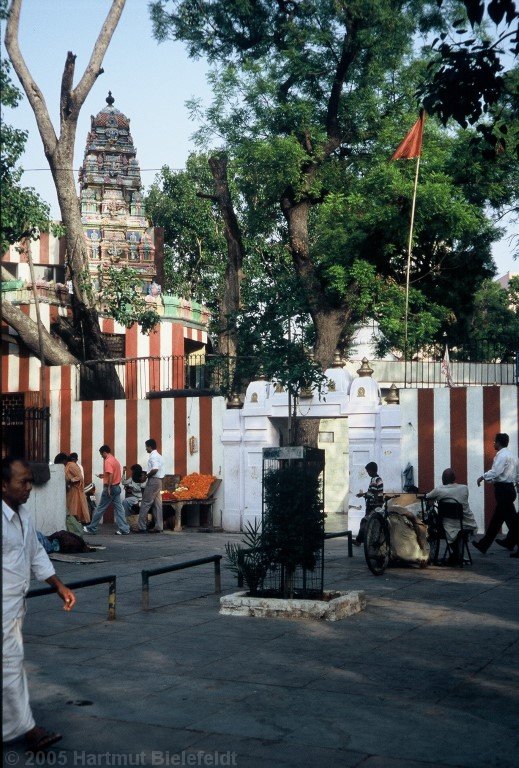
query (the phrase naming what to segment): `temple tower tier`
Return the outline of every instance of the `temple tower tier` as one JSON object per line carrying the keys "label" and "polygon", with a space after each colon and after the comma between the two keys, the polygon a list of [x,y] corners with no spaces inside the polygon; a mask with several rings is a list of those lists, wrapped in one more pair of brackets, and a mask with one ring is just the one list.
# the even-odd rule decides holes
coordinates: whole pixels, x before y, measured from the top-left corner
{"label": "temple tower tier", "polygon": [[155,229],[149,226],[144,210],[140,170],[130,130],[130,119],[114,107],[114,99],[109,91],[105,106],[95,117],[91,116],[91,127],[87,137],[84,159],[79,172],[81,216],[90,257],[89,261],[91,274],[96,277],[103,266],[130,266],[142,274],[144,293],[155,278],[162,283],[162,256],[161,237],[157,238]]}

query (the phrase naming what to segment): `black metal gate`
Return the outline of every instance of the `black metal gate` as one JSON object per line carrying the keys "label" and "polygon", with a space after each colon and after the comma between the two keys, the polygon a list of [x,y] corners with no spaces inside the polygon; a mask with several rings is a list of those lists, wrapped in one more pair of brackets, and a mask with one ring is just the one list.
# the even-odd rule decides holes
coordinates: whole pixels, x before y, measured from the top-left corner
{"label": "black metal gate", "polygon": [[25,407],[18,399],[3,396],[2,401],[2,453],[20,457],[30,461],[45,463],[49,463],[49,435],[50,413],[49,408]]}

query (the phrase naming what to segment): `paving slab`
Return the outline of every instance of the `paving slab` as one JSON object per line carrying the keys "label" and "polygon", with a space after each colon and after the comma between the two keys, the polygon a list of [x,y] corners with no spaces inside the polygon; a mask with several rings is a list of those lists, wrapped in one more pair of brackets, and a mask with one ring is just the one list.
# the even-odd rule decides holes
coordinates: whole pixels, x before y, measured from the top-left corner
{"label": "paving slab", "polygon": [[[518,605],[519,563],[503,551],[490,551],[486,557],[474,553],[474,565],[463,568],[391,568],[378,579],[367,570],[361,550],[348,559],[345,543],[339,539],[326,541],[325,588],[366,592],[367,610],[334,623],[313,621],[219,615],[219,596],[215,594],[212,564],[150,578],[150,611],[141,609],[141,571],[224,552],[226,541],[241,541],[241,535],[188,532],[141,536],[116,537],[113,526],[103,526],[91,542],[107,548],[92,555],[104,563],[55,562],[56,570],[65,583],[113,573],[117,576],[116,621],[107,621],[108,585],[77,590],[77,608],[67,615],[54,595],[29,599],[24,633],[27,669],[33,709],[39,723],[62,732],[65,738],[38,763],[25,754],[21,745],[4,746],[5,765],[233,765],[242,768],[336,768],[511,768],[518,765],[519,661]],[[237,592],[235,577],[222,567],[223,593]]]}

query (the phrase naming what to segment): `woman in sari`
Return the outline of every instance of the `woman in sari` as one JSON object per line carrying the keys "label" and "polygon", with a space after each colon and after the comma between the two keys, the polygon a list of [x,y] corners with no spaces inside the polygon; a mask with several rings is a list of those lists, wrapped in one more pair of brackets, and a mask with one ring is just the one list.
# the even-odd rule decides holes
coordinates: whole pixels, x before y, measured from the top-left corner
{"label": "woman in sari", "polygon": [[67,508],[69,513],[78,519],[81,523],[88,524],[90,521],[90,517],[87,499],[84,492],[84,484],[83,475],[79,466],[75,460],[70,456],[65,466],[66,488],[67,486],[66,494]]}

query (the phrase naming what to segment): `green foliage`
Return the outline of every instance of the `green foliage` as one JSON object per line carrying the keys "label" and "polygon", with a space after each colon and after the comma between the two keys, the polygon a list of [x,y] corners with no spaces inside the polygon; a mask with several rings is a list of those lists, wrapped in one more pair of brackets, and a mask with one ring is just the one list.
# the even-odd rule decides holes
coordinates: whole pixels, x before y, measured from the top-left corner
{"label": "green foliage", "polygon": [[262,549],[261,525],[256,519],[253,524],[249,523],[245,525],[242,544],[228,542],[225,546],[226,558],[226,564],[230,571],[237,576],[242,575],[251,595],[256,595],[260,585],[267,571],[268,564]]}
{"label": "green foliage", "polygon": [[127,266],[119,267],[104,264],[99,273],[99,302],[105,305],[110,315],[118,322],[129,329],[136,322],[140,324],[142,334],[149,334],[160,320],[159,316],[154,310],[150,309],[141,293],[137,292],[136,288],[142,286],[142,276],[135,270]]}
{"label": "green foliage", "polygon": [[287,462],[282,462],[279,468],[267,471],[264,476],[264,505],[262,539],[263,550],[269,562],[284,566],[289,573],[293,573],[298,566],[308,570],[315,569],[317,553],[322,546],[324,533],[323,516],[321,501],[320,479],[318,475],[307,471],[298,463]]}
{"label": "green foliage", "polygon": [[[27,132],[11,127],[3,119],[0,123],[0,186],[2,198],[2,206],[0,236],[0,246],[2,254],[13,244],[27,237],[37,239],[40,231],[47,231],[50,225],[49,207],[33,189],[21,185],[23,170],[16,164],[23,153],[27,137]],[[13,108],[17,106],[22,94],[11,82],[9,63],[3,59],[0,63],[0,86],[1,106]]]}
{"label": "green foliage", "polygon": [[246,526],[242,544],[226,543],[226,566],[236,575],[242,575],[251,595],[256,595],[269,569],[285,568],[284,597],[293,597],[293,575],[298,567],[312,571],[316,565],[318,553],[322,547],[324,536],[324,523],[321,499],[321,482],[319,476],[306,470],[299,463],[283,462],[278,468],[269,470],[264,477],[264,509],[262,526],[256,521]]}
{"label": "green foliage", "polygon": [[494,358],[503,359],[513,359],[513,355],[519,351],[519,277],[511,278],[507,291],[494,281],[487,280],[475,294],[474,311],[470,334],[470,340],[481,347],[491,341],[493,345],[492,353]]}
{"label": "green foliage", "polygon": [[[519,53],[519,10],[514,0],[489,0],[463,0],[464,14],[457,5],[454,20],[450,3],[439,0],[448,26],[432,43],[434,55],[429,64],[427,76],[419,90],[424,99],[424,105],[429,112],[438,115],[445,125],[452,118],[462,126],[476,125],[487,143],[485,155],[488,160],[499,155],[506,146],[518,155],[519,151],[517,68],[511,78],[512,63]],[[511,113],[505,107],[516,104]]]}
{"label": "green foliage", "polygon": [[258,376],[257,361],[261,360],[262,370],[268,380],[275,380],[287,388],[296,397],[301,389],[312,385],[320,389],[325,381],[321,367],[311,356],[308,351],[313,345],[314,338],[313,329],[307,309],[305,295],[290,265],[286,251],[273,243],[262,252],[259,248],[251,255],[249,249],[249,266],[256,265],[256,270],[249,269],[243,285],[242,296],[243,309],[237,315],[239,367],[237,373],[245,383]]}
{"label": "green foliage", "polygon": [[[314,342],[313,323],[318,315],[326,321],[334,310],[345,316],[340,343],[345,348],[356,324],[371,316],[380,321],[390,344],[402,347],[408,237],[415,164],[407,161],[389,162],[391,154],[412,124],[417,111],[416,88],[427,76],[427,64],[434,54],[429,43],[419,50],[419,35],[443,34],[452,19],[427,0],[331,3],[326,0],[308,0],[303,3],[229,2],[215,0],[162,0],[151,4],[154,32],[160,40],[169,36],[187,43],[191,56],[206,56],[214,66],[210,78],[215,101],[205,113],[194,99],[189,106],[204,124],[198,134],[199,147],[225,141],[248,255],[243,286],[244,310],[236,320],[240,330],[242,351],[259,351],[268,376],[277,366],[279,379],[287,383],[289,370],[296,370],[294,389],[308,374],[303,347]],[[502,234],[489,218],[489,207],[500,211],[515,199],[519,185],[517,160],[505,144],[495,164],[488,164],[475,132],[460,136],[431,119],[426,123],[414,232],[410,298],[409,341],[414,347],[440,338],[445,330],[466,337],[472,314],[474,296],[481,282],[493,274],[491,244]],[[291,242],[287,228],[287,212],[306,207],[307,215]],[[297,344],[286,339],[287,317],[296,317],[299,329]],[[295,247],[308,245],[308,261],[302,260]],[[294,265],[299,279],[283,273]]]}
{"label": "green foliage", "polygon": [[165,165],[157,176],[145,199],[146,212],[154,225],[164,227],[165,246],[164,283],[163,288],[165,292],[194,299],[207,305],[213,309],[218,305],[218,298],[224,272],[226,247],[222,223],[211,200],[212,180],[207,161],[207,156],[191,154],[187,161],[185,171],[173,172]]}
{"label": "green foliage", "polygon": [[[379,323],[380,329],[384,336],[378,341],[377,348],[378,354],[382,355],[389,350],[403,350],[405,346],[405,329],[404,325],[405,309],[405,291],[403,287],[393,282],[379,282],[379,291],[374,303],[373,316]],[[440,338],[441,329],[453,321],[448,309],[427,299],[421,292],[411,288],[409,292],[408,339],[408,349],[412,351],[425,348],[434,339]]]}

